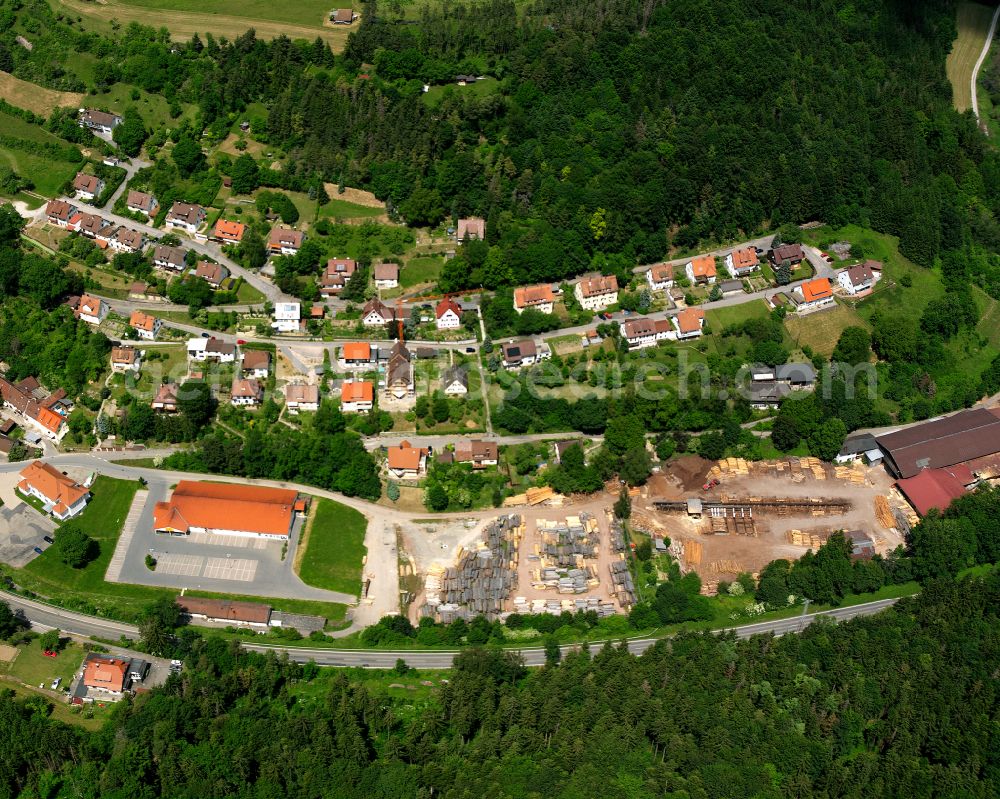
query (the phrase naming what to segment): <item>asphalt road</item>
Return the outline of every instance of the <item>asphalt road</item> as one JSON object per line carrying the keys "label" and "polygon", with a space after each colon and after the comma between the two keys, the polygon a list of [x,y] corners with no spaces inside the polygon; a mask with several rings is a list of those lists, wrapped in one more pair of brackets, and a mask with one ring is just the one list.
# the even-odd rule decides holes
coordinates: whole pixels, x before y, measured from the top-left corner
{"label": "asphalt road", "polygon": [[[353,666],[369,668],[392,668],[398,659],[404,659],[410,667],[424,669],[449,669],[457,651],[398,651],[317,649],[274,646],[245,643],[244,648],[252,651],[286,653],[290,659],[300,662],[313,661],[322,666]],[[20,610],[32,623],[42,629],[58,627],[61,631],[87,637],[95,636],[113,640],[122,635],[134,638],[139,634],[135,626],[68,611],[1,591],[0,596],[14,610]],[[860,616],[873,615],[893,605],[897,599],[888,599],[790,618],[729,628],[720,632],[733,631],[741,640],[759,634],[783,635],[800,631],[820,617],[841,621]],[[519,651],[528,666],[544,665],[544,650],[540,648],[526,648]],[[655,638],[628,639],[627,645],[630,652],[640,654],[660,640]],[[564,654],[578,649],[578,644],[560,647]],[[602,642],[594,642],[589,645],[592,651],[602,646]]]}

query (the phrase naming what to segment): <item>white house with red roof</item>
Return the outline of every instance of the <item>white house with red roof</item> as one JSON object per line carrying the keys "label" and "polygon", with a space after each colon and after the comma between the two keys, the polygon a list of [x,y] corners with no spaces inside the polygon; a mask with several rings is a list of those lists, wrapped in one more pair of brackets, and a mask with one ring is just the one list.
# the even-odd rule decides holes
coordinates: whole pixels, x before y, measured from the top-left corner
{"label": "white house with red roof", "polygon": [[437,329],[458,329],[461,325],[461,318],[462,310],[460,305],[452,299],[446,298],[438,303],[436,307],[436,325]]}

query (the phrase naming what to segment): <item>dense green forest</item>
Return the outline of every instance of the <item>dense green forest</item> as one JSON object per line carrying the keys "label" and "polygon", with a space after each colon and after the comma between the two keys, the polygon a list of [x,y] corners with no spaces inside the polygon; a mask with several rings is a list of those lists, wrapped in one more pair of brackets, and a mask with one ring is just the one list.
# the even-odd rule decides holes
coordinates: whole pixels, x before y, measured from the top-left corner
{"label": "dense green forest", "polygon": [[457,656],[454,669],[428,700],[390,699],[383,688],[367,689],[349,676],[243,651],[219,639],[196,640],[183,674],[171,676],[166,686],[121,704],[105,728],[93,734],[45,718],[45,700],[0,696],[0,789],[6,796],[55,797],[352,797],[375,799],[490,797],[738,798],[819,797],[994,797],[1000,790],[996,736],[999,577],[932,581],[919,596],[881,614],[837,625],[818,622],[801,634],[739,641],[730,635],[686,634],[659,643],[639,658],[616,646],[578,652],[528,673],[513,656],[475,648]]}
{"label": "dense green forest", "polygon": [[[179,49],[161,32],[131,24],[111,39],[75,29],[40,0],[5,0],[0,24],[13,73],[51,85],[65,84],[76,51],[99,57],[92,79],[97,94],[119,81],[165,96],[175,117],[190,103],[200,114],[176,127],[221,138],[252,102],[267,106],[266,122],[255,123],[253,135],[288,152],[284,170],[258,169],[254,177],[261,185],[312,188],[322,179],[369,187],[412,224],[435,224],[451,216],[486,216],[491,247],[464,271],[467,284],[491,286],[566,278],[588,268],[657,260],[668,250],[819,218],[833,225],[855,222],[900,236],[901,253],[926,267],[939,263],[959,281],[974,277],[992,294],[1000,293],[1000,268],[984,249],[1000,244],[1000,159],[971,120],[954,112],[942,64],[955,35],[953,0],[797,0],[650,2],[607,0],[596,8],[570,0],[454,2],[425,8],[414,24],[397,24],[392,4],[368,2],[343,56],[335,56],[321,42],[259,41],[251,31],[233,41],[196,38]],[[431,102],[422,93],[423,83],[447,83],[466,71],[494,79],[494,91],[466,93],[451,88]],[[6,42],[28,15],[49,22],[35,53]]]}

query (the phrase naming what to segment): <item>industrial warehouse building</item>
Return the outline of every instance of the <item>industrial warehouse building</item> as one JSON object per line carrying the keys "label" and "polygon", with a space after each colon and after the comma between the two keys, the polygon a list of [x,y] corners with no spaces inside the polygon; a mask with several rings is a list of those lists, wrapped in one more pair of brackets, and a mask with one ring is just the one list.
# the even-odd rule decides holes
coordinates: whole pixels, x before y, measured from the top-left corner
{"label": "industrial warehouse building", "polygon": [[967,463],[976,472],[974,461],[1000,453],[1000,417],[997,410],[973,409],[959,412],[954,415],[875,437],[879,447],[885,454],[885,466],[892,476],[898,478],[911,478],[924,469],[936,469]]}
{"label": "industrial warehouse building", "polygon": [[154,510],[154,532],[176,535],[195,533],[207,533],[288,540],[296,513],[305,509],[305,502],[299,502],[297,491],[255,486],[213,483],[182,480],[177,485],[169,501],[156,503]]}

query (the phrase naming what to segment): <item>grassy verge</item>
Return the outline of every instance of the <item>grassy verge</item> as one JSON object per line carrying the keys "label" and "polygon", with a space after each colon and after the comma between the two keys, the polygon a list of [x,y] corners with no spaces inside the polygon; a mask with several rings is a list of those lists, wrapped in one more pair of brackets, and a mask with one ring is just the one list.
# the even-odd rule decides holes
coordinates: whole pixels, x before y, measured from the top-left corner
{"label": "grassy verge", "polygon": [[316,499],[307,535],[300,544],[304,548],[298,568],[299,577],[308,584],[321,588],[359,595],[361,590],[362,561],[366,553],[364,542],[367,521],[364,515],[353,509],[327,499]]}

